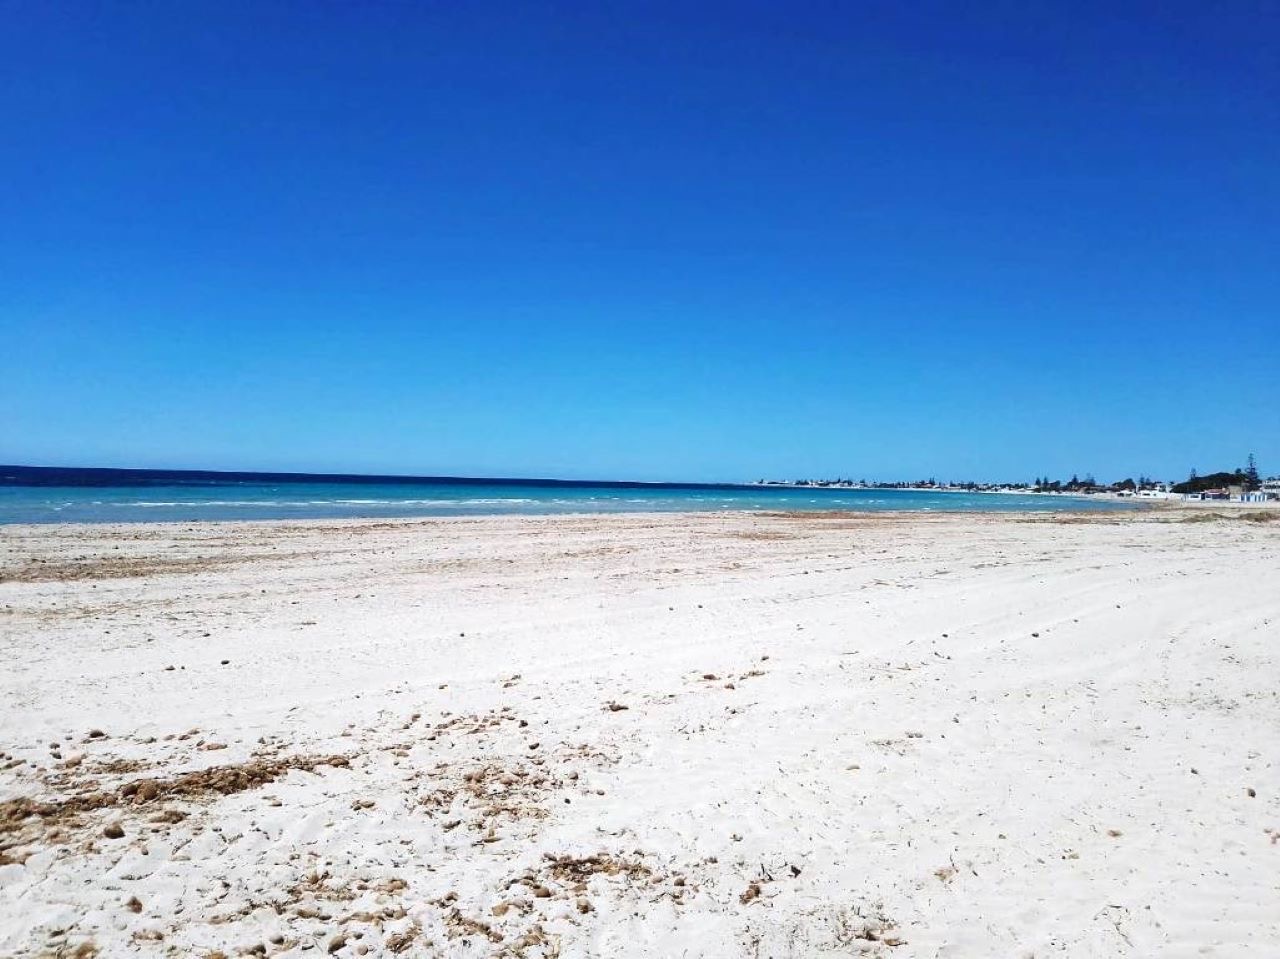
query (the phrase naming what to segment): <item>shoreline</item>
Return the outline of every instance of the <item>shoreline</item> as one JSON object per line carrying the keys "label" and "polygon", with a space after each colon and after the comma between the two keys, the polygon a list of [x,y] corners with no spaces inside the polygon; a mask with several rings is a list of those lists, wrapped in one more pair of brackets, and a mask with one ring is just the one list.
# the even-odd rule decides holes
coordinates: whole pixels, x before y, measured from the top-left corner
{"label": "shoreline", "polygon": [[779,508],[707,510],[638,510],[634,511],[411,515],[398,516],[316,517],[245,519],[198,519],[0,523],[0,539],[10,532],[26,535],[93,530],[108,532],[135,532],[143,528],[173,529],[178,527],[247,528],[293,528],[396,527],[416,525],[502,523],[573,521],[625,522],[656,519],[694,521],[702,519],[760,518],[767,519],[886,519],[931,521],[958,518],[1070,523],[1073,517],[1120,522],[1144,522],[1157,515],[1193,514],[1225,509],[1224,519],[1238,519],[1240,514],[1254,512],[1280,515],[1280,502],[1246,503],[1223,501],[1140,501],[1123,510],[1111,509],[1056,511],[1043,510],[883,509],[878,510]]}
{"label": "shoreline", "polygon": [[[133,530],[144,527],[212,526],[216,527],[261,526],[361,525],[457,522],[500,522],[575,520],[640,520],[654,518],[690,520],[700,518],[762,517],[767,518],[803,518],[829,516],[833,519],[850,518],[890,518],[993,517],[1134,516],[1159,511],[1213,504],[1144,502],[1127,504],[1125,509],[1112,508],[1061,510],[991,510],[954,508],[942,510],[923,508],[901,509],[815,509],[798,506],[793,508],[763,507],[750,509],[628,510],[565,512],[530,512],[419,514],[337,517],[175,519],[100,521],[24,522],[0,523],[0,537],[7,531],[72,530],[86,528]],[[1268,504],[1234,504],[1238,506],[1260,506],[1266,509]]]}

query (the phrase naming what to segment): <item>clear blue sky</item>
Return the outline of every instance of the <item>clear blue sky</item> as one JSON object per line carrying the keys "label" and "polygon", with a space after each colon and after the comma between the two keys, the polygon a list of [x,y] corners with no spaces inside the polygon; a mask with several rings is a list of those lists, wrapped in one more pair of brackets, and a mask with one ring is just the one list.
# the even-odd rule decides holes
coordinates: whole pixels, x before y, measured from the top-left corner
{"label": "clear blue sky", "polygon": [[1237,467],[1253,450],[1264,473],[1280,472],[1280,12],[1278,3],[1106,3],[58,3],[2,0],[0,46],[0,463],[728,480],[801,475],[1015,479],[1093,471],[1101,479]]}

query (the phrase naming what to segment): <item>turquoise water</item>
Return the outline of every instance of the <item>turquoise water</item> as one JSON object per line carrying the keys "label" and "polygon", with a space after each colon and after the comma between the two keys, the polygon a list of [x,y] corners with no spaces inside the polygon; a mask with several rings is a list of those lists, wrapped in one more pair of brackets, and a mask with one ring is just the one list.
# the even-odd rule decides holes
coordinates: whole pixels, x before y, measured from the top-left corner
{"label": "turquoise water", "polygon": [[1086,498],[903,490],[802,489],[771,487],[662,487],[562,486],[438,482],[377,484],[287,482],[283,483],[220,483],[98,487],[0,486],[0,523],[115,522],[338,518],[748,510],[1062,511],[1133,508],[1130,503]]}

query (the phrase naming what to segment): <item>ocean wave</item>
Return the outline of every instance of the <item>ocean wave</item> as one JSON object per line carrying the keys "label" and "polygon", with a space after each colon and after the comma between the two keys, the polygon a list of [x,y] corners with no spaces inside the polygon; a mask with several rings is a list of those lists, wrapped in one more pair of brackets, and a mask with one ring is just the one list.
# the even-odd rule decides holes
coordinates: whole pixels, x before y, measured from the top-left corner
{"label": "ocean wave", "polygon": [[[242,499],[234,500],[139,501],[94,501],[79,505],[108,506],[118,508],[179,508],[234,507],[248,508],[261,507],[304,507],[327,506],[331,507],[352,506],[357,507],[368,506],[387,507],[420,506],[426,507],[468,505],[486,506],[493,505],[530,505],[541,501],[527,498],[499,498],[442,499],[348,499],[292,500]],[[78,505],[69,503],[65,506]]]}
{"label": "ocean wave", "polygon": [[[275,487],[203,489],[207,499],[194,489],[180,488],[125,492],[97,489],[76,492],[15,488],[0,495],[0,524],[20,522],[98,522],[222,520],[266,520],[270,519],[451,516],[462,517],[512,514],[535,515],[581,515],[595,513],[668,513],[673,511],[846,510],[876,511],[900,509],[928,512],[955,509],[990,511],[1006,509],[1067,510],[1074,508],[1126,508],[1127,504],[1011,496],[995,497],[909,491],[858,491],[839,494],[789,489],[715,490],[557,489],[553,492],[526,488],[441,486],[434,489],[319,488],[281,484]],[[170,495],[169,499],[145,499],[149,495]]]}
{"label": "ocean wave", "polygon": [[308,505],[304,503],[293,503],[284,501],[264,500],[203,500],[199,501],[118,501],[96,502],[90,505],[99,505],[130,508],[136,507],[145,508],[165,508],[182,507],[197,508],[210,506],[227,507],[268,507],[275,506]]}

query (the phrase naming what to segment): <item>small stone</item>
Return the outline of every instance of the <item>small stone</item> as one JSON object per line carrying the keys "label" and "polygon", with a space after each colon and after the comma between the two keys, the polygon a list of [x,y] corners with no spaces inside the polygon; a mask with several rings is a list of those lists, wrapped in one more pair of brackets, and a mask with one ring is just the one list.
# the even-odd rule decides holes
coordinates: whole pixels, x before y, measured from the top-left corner
{"label": "small stone", "polygon": [[141,902],[135,895],[126,901],[125,905],[128,910],[134,913],[140,913],[143,907]]}
{"label": "small stone", "polygon": [[106,826],[103,831],[103,835],[107,838],[112,839],[119,839],[124,837],[124,829],[117,823],[111,823]]}
{"label": "small stone", "polygon": [[584,914],[591,912],[592,908],[590,901],[584,897],[579,897],[576,903],[577,912]]}
{"label": "small stone", "polygon": [[1256,790],[1249,786],[1246,790],[1247,796],[1251,798],[1256,798]]}
{"label": "small stone", "polygon": [[327,951],[331,954],[338,952],[346,945],[347,940],[345,935],[339,934],[332,939],[328,944]]}

